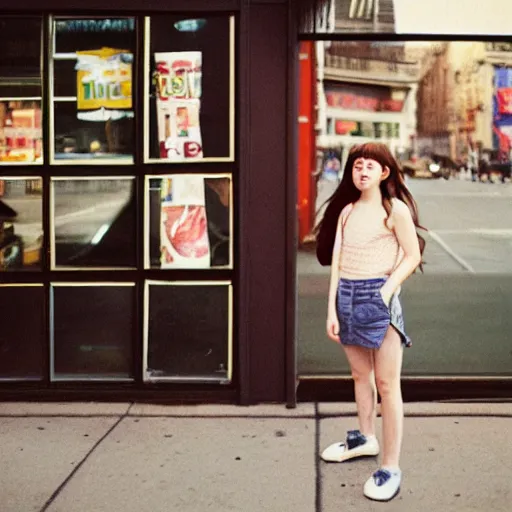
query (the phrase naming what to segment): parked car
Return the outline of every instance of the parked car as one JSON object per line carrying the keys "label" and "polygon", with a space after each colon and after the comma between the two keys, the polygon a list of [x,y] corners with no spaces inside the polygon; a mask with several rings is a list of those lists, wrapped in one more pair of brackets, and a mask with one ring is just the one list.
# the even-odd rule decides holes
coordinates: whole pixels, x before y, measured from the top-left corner
{"label": "parked car", "polygon": [[447,156],[432,154],[430,156],[422,157],[415,159],[413,158],[402,162],[402,169],[405,174],[411,177],[419,178],[434,179],[442,178],[447,179],[454,176],[458,170],[457,164]]}
{"label": "parked car", "polygon": [[485,175],[486,180],[492,182],[491,176],[498,175],[503,183],[505,182],[506,178],[510,179],[512,172],[512,161],[498,158],[497,152],[493,151],[487,151],[483,153],[485,158],[481,158],[479,162],[478,173],[478,179],[482,182]]}

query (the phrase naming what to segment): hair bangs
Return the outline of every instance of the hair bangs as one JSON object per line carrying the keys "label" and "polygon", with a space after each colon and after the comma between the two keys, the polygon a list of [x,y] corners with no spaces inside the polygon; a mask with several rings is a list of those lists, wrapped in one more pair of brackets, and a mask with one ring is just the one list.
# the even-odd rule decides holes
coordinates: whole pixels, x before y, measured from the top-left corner
{"label": "hair bangs", "polygon": [[384,166],[391,166],[395,167],[397,165],[392,155],[387,147],[383,144],[371,142],[360,144],[351,148],[349,155],[353,161],[357,160],[358,158],[371,159],[375,160]]}

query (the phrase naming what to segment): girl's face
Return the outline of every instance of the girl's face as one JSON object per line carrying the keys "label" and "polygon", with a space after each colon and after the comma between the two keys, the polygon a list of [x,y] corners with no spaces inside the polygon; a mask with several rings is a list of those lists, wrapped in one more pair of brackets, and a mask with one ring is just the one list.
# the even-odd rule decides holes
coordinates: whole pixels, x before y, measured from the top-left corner
{"label": "girl's face", "polygon": [[379,187],[381,182],[389,176],[389,170],[383,168],[380,163],[373,159],[367,159],[362,157],[357,159],[354,163],[352,171],[352,176],[354,184],[358,190],[362,191],[374,188],[375,187]]}

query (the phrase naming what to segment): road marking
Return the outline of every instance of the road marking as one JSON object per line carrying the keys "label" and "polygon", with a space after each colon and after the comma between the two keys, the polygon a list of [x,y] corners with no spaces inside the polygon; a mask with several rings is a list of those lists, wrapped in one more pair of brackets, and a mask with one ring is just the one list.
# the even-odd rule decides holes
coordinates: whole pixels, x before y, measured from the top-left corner
{"label": "road marking", "polygon": [[414,194],[415,197],[471,197],[484,198],[489,197],[494,198],[499,197],[508,198],[511,194],[508,190],[507,193],[493,192],[451,192],[447,191],[443,192],[419,192],[415,191]]}
{"label": "road marking", "polygon": [[429,230],[429,234],[433,240],[437,242],[446,252],[466,270],[471,273],[476,273],[473,267],[461,257],[456,254],[436,232]]}
{"label": "road marking", "polygon": [[436,234],[449,234],[474,235],[487,235],[501,237],[505,238],[512,237],[512,228],[472,228],[470,229],[440,229],[436,230]]}

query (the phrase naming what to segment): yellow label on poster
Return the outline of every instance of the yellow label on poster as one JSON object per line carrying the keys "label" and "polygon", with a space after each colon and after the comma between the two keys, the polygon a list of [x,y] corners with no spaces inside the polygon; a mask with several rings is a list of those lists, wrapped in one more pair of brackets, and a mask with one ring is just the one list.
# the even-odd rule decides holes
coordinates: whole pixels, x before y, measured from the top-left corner
{"label": "yellow label on poster", "polygon": [[132,64],[133,56],[130,51],[110,48],[103,48],[99,50],[83,51],[77,52],[77,104],[78,110],[91,110],[103,108],[112,109],[132,109]]}

